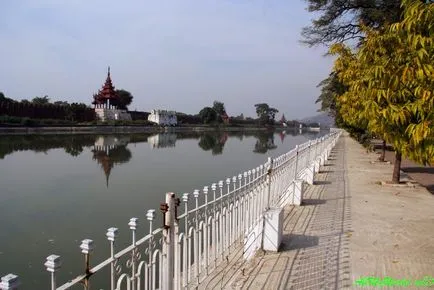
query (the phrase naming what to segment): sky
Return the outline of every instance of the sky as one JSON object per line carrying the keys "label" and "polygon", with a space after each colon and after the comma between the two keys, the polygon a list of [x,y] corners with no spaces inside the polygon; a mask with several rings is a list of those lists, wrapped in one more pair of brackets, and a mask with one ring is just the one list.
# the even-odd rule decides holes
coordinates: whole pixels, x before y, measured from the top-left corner
{"label": "sky", "polygon": [[235,116],[242,113],[246,116],[256,117],[254,104],[266,103],[279,110],[278,119],[284,112],[286,119],[297,119],[314,115],[319,107],[315,102],[320,90],[315,86],[322,80],[327,77],[332,65],[332,59],[324,56],[325,48],[310,48],[300,43],[302,27],[309,25],[312,15],[306,11],[307,4],[302,0],[124,0],[1,0],[0,5],[0,90],[8,97],[19,100],[48,95],[52,101],[62,100],[91,104],[93,94],[99,90],[105,81],[108,65],[115,88],[129,90],[135,96],[129,110],[149,111],[153,109],[167,109],[196,115],[204,106],[211,106],[214,100],[224,102],[228,115]]}

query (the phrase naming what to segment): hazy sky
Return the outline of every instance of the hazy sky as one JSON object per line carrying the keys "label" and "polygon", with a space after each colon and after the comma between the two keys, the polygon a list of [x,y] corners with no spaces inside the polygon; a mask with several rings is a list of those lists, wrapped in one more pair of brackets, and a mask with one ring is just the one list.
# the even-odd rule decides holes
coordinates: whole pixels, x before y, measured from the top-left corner
{"label": "hazy sky", "polygon": [[300,118],[316,114],[318,106],[314,103],[318,95],[317,84],[328,75],[333,59],[323,57],[324,48],[313,49],[299,44],[301,28],[309,24],[313,16],[305,10],[307,4],[302,0],[160,0],[155,1],[141,0],[0,0],[0,89],[6,96],[16,99],[30,99],[36,96],[48,95],[54,100],[62,100],[91,103],[93,93],[100,89],[106,77],[107,66],[110,65],[114,86],[131,91],[134,97],[130,110],[171,109],[188,113],[195,113],[215,100],[224,102],[229,115],[255,115],[254,104],[264,102],[280,110],[278,118],[284,113],[288,119]]}

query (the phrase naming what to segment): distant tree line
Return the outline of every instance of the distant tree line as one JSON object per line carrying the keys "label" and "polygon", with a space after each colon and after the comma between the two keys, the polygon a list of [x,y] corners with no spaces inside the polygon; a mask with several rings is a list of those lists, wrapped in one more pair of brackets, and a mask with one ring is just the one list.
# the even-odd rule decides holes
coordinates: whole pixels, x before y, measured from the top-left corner
{"label": "distant tree line", "polygon": [[95,120],[95,114],[93,109],[82,103],[69,103],[62,101],[51,103],[48,96],[40,97],[36,97],[30,101],[26,100],[18,101],[5,97],[3,93],[0,92],[0,115],[4,115],[16,117],[40,119],[56,119],[80,122],[86,122]]}
{"label": "distant tree line", "polygon": [[243,114],[239,116],[235,117],[229,117],[226,111],[224,103],[219,101],[214,101],[212,107],[205,107],[195,116],[194,121],[199,122],[203,124],[221,124],[244,125],[258,125],[262,126],[267,125],[275,125],[275,116],[279,111],[276,109],[271,107],[266,103],[255,104],[256,112],[258,117],[257,119],[251,118],[245,118]]}

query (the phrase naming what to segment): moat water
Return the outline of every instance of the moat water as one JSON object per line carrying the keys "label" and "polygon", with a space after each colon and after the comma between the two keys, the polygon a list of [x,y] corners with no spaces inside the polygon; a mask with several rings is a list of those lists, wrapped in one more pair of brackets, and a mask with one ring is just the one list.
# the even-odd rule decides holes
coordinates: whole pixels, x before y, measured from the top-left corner
{"label": "moat water", "polygon": [[[58,286],[83,272],[83,257],[79,248],[81,240],[87,238],[95,240],[95,249],[90,262],[94,265],[109,257],[109,244],[105,236],[108,227],[119,227],[118,250],[127,245],[131,238],[128,222],[131,217],[139,217],[138,237],[142,237],[147,230],[145,214],[148,209],[158,209],[167,191],[182,194],[243,172],[266,162],[268,156],[275,157],[288,151],[296,145],[321,136],[326,132],[299,135],[296,131],[278,132],[243,132],[178,133],[119,135],[49,135],[27,136],[0,136],[0,276],[12,273],[19,275],[22,283],[21,289],[48,289],[50,276],[43,265],[47,256],[54,254],[60,255],[63,263],[58,273]],[[161,225],[160,211],[157,211],[156,227]]]}

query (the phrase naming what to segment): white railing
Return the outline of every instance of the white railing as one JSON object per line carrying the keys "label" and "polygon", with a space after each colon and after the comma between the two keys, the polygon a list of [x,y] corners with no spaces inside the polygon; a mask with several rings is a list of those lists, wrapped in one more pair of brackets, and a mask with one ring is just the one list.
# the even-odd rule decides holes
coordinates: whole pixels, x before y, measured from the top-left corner
{"label": "white railing", "polygon": [[[61,258],[56,255],[48,256],[44,265],[51,276],[51,289],[68,289],[79,284],[86,289],[90,289],[90,280],[95,274],[105,272],[110,283],[110,289],[185,289],[199,285],[221,263],[228,260],[232,252],[243,246],[245,251],[262,239],[260,233],[255,232],[255,228],[263,221],[265,212],[269,209],[282,207],[288,204],[300,204],[302,196],[296,194],[296,182],[302,178],[309,183],[313,183],[313,174],[319,170],[319,165],[325,161],[340,135],[340,131],[335,131],[323,137],[305,143],[274,159],[270,158],[266,163],[236,176],[189,193],[183,193],[179,199],[174,193],[166,193],[166,201],[159,206],[163,216],[163,226],[154,230],[155,209],[148,210],[146,215],[149,225],[148,234],[137,240],[136,233],[138,218],[131,218],[128,224],[131,231],[131,245],[120,251],[116,251],[115,242],[118,235],[118,228],[108,228],[106,236],[110,244],[110,254],[107,259],[94,267],[90,267],[90,256],[94,247],[93,241],[89,239],[83,240],[80,246],[85,262],[85,269],[83,274],[64,284],[57,286],[56,275],[61,266]],[[19,282],[17,275],[9,274],[1,278],[0,289],[17,289]],[[246,236],[255,235],[254,241]]]}

